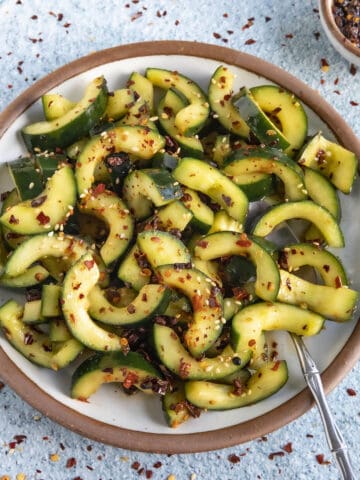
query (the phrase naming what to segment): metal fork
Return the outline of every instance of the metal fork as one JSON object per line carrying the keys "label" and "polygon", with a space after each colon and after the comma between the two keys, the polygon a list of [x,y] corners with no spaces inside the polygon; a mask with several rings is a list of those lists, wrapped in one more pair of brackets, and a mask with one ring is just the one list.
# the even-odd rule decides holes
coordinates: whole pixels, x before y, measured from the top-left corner
{"label": "metal fork", "polygon": [[350,459],[344,439],[331,413],[324,391],[320,373],[314,361],[306,347],[301,337],[291,332],[292,341],[293,340],[305,380],[314,398],[320,413],[321,418],[325,432],[328,445],[335,458],[343,480],[356,480],[354,472],[352,468]]}

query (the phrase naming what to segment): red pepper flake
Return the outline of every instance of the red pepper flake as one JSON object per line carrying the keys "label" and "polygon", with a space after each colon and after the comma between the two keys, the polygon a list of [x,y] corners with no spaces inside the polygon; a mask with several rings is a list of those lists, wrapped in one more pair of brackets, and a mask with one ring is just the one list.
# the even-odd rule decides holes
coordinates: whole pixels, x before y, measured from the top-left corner
{"label": "red pepper flake", "polygon": [[317,461],[320,465],[327,465],[331,463],[330,461],[324,459],[324,454],[317,454],[315,457]]}
{"label": "red pepper flake", "polygon": [[64,15],[62,13],[58,13],[57,18],[58,21],[62,21]]}
{"label": "red pepper flake", "polygon": [[241,246],[239,247],[244,247],[246,248],[251,246],[252,245],[252,241],[249,239],[245,233],[241,233],[240,236],[240,238],[236,241],[236,245]]}
{"label": "red pepper flake", "polygon": [[140,462],[136,461],[134,461],[131,466],[132,469],[137,470],[140,468]]}
{"label": "red pepper flake", "polygon": [[326,58],[321,58],[321,69],[322,71],[326,72],[328,71],[330,66]]}
{"label": "red pepper flake", "polygon": [[224,13],[223,16],[224,18],[228,18],[228,13]]}
{"label": "red pepper flake", "polygon": [[197,242],[197,246],[201,247],[202,248],[207,248],[208,244],[208,241],[203,240],[199,240],[201,241]]}
{"label": "red pepper flake", "polygon": [[9,219],[9,223],[12,224],[19,224],[19,219],[18,219],[12,214]]}
{"label": "red pepper flake", "polygon": [[72,457],[68,459],[66,463],[66,468],[71,468],[77,465],[75,464],[77,463],[75,458],[73,457]]}
{"label": "red pepper flake", "polygon": [[136,312],[136,308],[133,304],[129,304],[127,307],[127,310],[129,314],[132,314]]}
{"label": "red pepper flake", "polygon": [[50,221],[50,217],[46,215],[45,214],[42,210],[36,217],[40,225],[45,225],[49,223]]}
{"label": "red pepper flake", "polygon": [[174,24],[176,25],[174,26],[178,26],[180,22],[178,21],[180,20],[175,20]]}
{"label": "red pepper flake", "polygon": [[65,23],[64,23],[63,27],[66,28],[70,27],[71,25],[71,23],[67,22]]}
{"label": "red pepper flake", "polygon": [[144,14],[140,11],[137,12],[131,16],[131,22],[135,21],[136,20],[142,16]]}
{"label": "red pepper flake", "polygon": [[93,259],[91,260],[85,260],[84,263],[87,269],[90,270],[94,267],[95,263],[95,260]]}
{"label": "red pepper flake", "polygon": [[292,444],[293,443],[289,442],[286,444],[282,447],[281,447],[285,452],[289,453],[289,454],[293,452]]}
{"label": "red pepper flake", "polygon": [[358,106],[360,104],[358,102],[351,100],[350,103],[350,105],[354,106]]}
{"label": "red pepper flake", "polygon": [[6,385],[2,382],[0,382],[0,392],[5,386]]}
{"label": "red pepper flake", "polygon": [[124,380],[123,384],[124,388],[128,389],[132,387],[139,379],[139,376],[134,372],[130,372],[132,371],[128,372]]}
{"label": "red pepper flake", "polygon": [[228,461],[234,464],[239,463],[240,461],[240,457],[238,455],[234,454],[230,454],[229,456],[228,454]]}
{"label": "red pepper flake", "polygon": [[96,197],[101,194],[105,192],[106,186],[104,183],[100,183],[92,190],[92,194],[95,198]]}
{"label": "red pepper flake", "polygon": [[340,277],[338,276],[336,276],[335,281],[335,287],[337,288],[341,288],[342,286],[342,282]]}
{"label": "red pepper flake", "polygon": [[280,365],[280,361],[277,361],[271,369],[273,371],[277,371]]}
{"label": "red pepper flake", "polygon": [[189,373],[191,366],[189,363],[185,362],[183,358],[180,359],[179,372],[179,376],[182,378],[186,378],[189,374]]}
{"label": "red pepper flake", "polygon": [[319,40],[320,36],[320,32],[316,31],[315,33],[314,31],[314,36],[316,40]]}
{"label": "red pepper flake", "polygon": [[87,445],[86,450],[90,452],[91,450],[92,452],[92,447],[93,449],[92,445]]}
{"label": "red pepper flake", "polygon": [[255,339],[251,339],[250,341],[249,339],[248,346],[250,347],[254,346],[256,344],[256,340]]}
{"label": "red pepper flake", "polygon": [[151,479],[153,475],[153,474],[152,470],[146,470],[145,473],[146,479]]}
{"label": "red pepper flake", "polygon": [[221,38],[221,35],[219,33],[215,32],[213,32],[213,34],[214,38],[219,39]]}
{"label": "red pepper flake", "polygon": [[153,468],[156,468],[157,469],[161,467],[162,466],[162,462],[160,461],[158,461],[153,464]]}
{"label": "red pepper flake", "polygon": [[279,452],[273,452],[268,455],[268,457],[271,461],[272,460],[277,456],[281,457],[285,455],[286,454],[282,451],[277,451]]}
{"label": "red pepper flake", "polygon": [[33,15],[30,17],[33,21],[34,20],[38,19],[38,16],[37,15]]}
{"label": "red pepper flake", "polygon": [[350,388],[346,388],[348,389],[346,391],[349,396],[356,396],[357,394],[357,393],[354,389]]}
{"label": "red pepper flake", "polygon": [[289,33],[285,35],[285,38],[290,39],[291,39],[295,36],[291,33]]}
{"label": "red pepper flake", "polygon": [[244,44],[247,45],[251,45],[257,42],[255,41],[257,40],[251,39],[249,39],[245,41]]}
{"label": "red pepper flake", "polygon": [[350,67],[349,71],[351,75],[356,75],[357,71],[357,69],[355,65],[353,64],[351,64]]}

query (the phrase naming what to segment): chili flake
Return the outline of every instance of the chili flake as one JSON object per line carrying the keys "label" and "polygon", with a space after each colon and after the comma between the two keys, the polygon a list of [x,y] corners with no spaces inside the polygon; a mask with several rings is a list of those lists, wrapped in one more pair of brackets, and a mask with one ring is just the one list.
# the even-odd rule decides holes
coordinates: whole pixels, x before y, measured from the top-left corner
{"label": "chili flake", "polygon": [[40,225],[45,225],[49,223],[50,221],[50,217],[46,215],[42,210],[36,217]]}

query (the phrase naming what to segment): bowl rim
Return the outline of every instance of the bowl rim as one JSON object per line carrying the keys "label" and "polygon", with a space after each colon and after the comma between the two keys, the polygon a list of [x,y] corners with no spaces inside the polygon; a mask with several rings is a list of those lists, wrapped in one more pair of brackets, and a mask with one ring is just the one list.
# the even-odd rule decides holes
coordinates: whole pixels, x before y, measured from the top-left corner
{"label": "bowl rim", "polygon": [[[291,422],[309,410],[314,404],[310,391],[306,388],[285,403],[258,417],[240,424],[215,430],[188,434],[161,434],[136,431],[110,425],[99,421],[78,412],[57,401],[26,376],[0,347],[0,373],[4,381],[29,404],[53,420],[69,429],[86,437],[107,444],[131,450],[158,453],[191,453],[208,451],[240,444],[265,435]],[[113,47],[84,56],[61,67],[36,82],[16,98],[0,115],[0,138],[19,116],[45,93],[66,80],[97,66],[124,59],[157,55],[181,55],[209,59],[236,66],[262,76],[286,89],[290,90],[311,109],[316,112],[332,131],[339,142],[354,152],[360,159],[360,141],[338,112],[322,98],[320,94],[289,73],[274,65],[257,57],[232,49],[211,44],[183,41],[168,41],[140,42]],[[360,322],[357,322],[352,333],[343,348],[322,374],[325,392],[331,391],[350,370],[360,356]]]}
{"label": "bowl rim", "polygon": [[320,0],[320,11],[322,15],[323,19],[330,34],[333,38],[336,41],[342,46],[349,52],[354,55],[360,59],[360,47],[356,47],[341,31],[335,22],[334,16],[332,12],[333,0]]}

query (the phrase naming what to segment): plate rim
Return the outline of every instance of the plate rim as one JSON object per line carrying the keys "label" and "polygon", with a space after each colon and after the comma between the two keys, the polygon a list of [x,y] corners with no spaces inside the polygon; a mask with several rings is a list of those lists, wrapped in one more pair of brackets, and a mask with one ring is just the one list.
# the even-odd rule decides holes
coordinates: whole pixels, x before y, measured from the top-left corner
{"label": "plate rim", "polygon": [[[54,421],[83,436],[113,446],[138,451],[170,454],[203,452],[227,447],[253,440],[271,432],[291,422],[309,410],[315,404],[307,387],[283,404],[264,414],[240,424],[210,431],[182,434],[169,434],[142,432],[111,425],[89,417],[63,404],[49,395],[23,373],[0,347],[0,374],[5,382],[25,401]],[[15,120],[46,92],[67,80],[92,68],[123,59],[160,55],[181,55],[209,59],[232,65],[262,76],[294,93],[327,124],[339,142],[354,152],[360,159],[360,142],[350,127],[337,111],[316,91],[283,69],[260,58],[231,48],[198,42],[163,40],[162,41],[140,42],[116,46],[92,53],[75,60],[55,70],[36,82],[22,93],[4,109],[0,116],[0,139]],[[331,391],[345,376],[360,357],[360,322],[357,322],[352,333],[342,349],[322,374],[325,392]]]}

